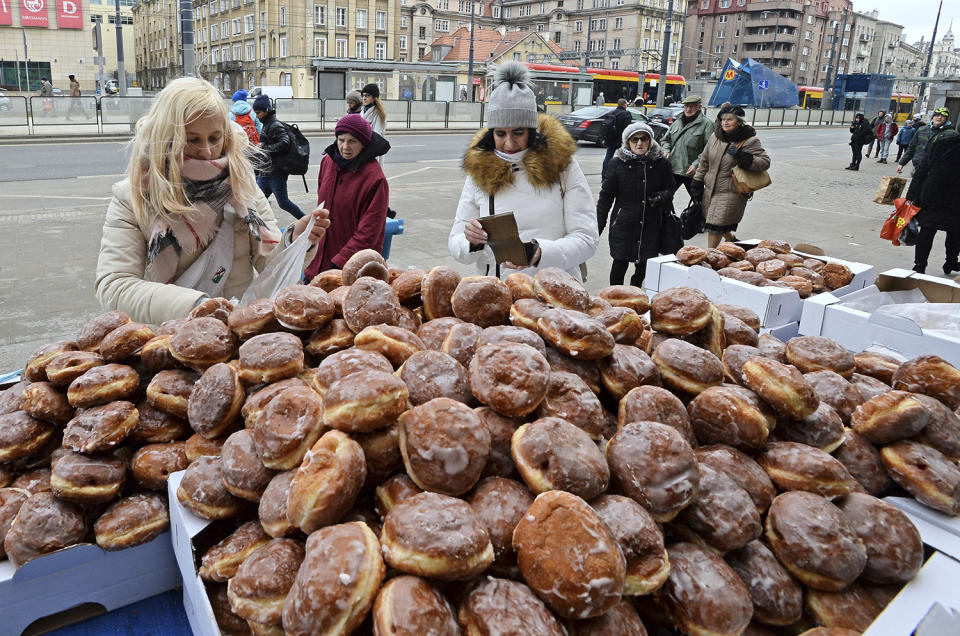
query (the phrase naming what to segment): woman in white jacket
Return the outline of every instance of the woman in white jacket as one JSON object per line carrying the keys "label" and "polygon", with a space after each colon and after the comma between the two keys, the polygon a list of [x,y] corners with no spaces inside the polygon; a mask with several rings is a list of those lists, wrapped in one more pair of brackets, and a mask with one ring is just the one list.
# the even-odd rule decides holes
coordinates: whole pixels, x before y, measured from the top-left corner
{"label": "woman in white jacket", "polygon": [[[519,269],[533,276],[541,268],[560,267],[580,279],[580,265],[594,255],[599,243],[593,196],[582,171],[574,157],[576,144],[558,121],[548,115],[538,115],[535,96],[531,89],[526,66],[508,61],[497,69],[488,109],[489,115],[488,130],[476,133],[462,163],[467,176],[447,243],[452,256],[461,263],[476,263],[478,274],[504,276]],[[523,267],[508,262],[497,264],[478,218],[485,215],[513,212],[526,250],[529,266]]]}

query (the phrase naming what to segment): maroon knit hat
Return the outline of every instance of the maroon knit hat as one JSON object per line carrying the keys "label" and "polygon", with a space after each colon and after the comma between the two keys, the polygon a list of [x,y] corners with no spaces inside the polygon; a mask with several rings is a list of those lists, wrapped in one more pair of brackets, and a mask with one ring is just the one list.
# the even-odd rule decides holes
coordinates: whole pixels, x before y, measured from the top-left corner
{"label": "maroon knit hat", "polygon": [[365,145],[370,142],[372,135],[372,130],[370,125],[362,115],[358,114],[349,114],[340,118],[335,127],[335,135],[339,135],[343,133],[349,133]]}

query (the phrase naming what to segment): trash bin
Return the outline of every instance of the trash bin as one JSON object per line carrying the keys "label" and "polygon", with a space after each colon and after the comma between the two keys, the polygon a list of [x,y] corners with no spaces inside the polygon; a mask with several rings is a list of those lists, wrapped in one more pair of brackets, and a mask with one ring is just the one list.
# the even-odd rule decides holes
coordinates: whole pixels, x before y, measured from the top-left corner
{"label": "trash bin", "polygon": [[393,235],[403,234],[404,230],[404,219],[388,219],[386,221],[385,234],[382,252],[383,259],[389,259],[392,240]]}

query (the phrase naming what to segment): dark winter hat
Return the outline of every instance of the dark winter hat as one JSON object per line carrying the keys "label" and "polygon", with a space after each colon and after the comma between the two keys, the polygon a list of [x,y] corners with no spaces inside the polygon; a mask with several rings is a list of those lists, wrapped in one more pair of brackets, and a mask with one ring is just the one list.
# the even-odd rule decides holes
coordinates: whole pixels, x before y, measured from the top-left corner
{"label": "dark winter hat", "polygon": [[232,97],[232,101],[235,102],[242,101],[246,101],[248,96],[248,92],[244,89],[240,89],[235,92]]}
{"label": "dark winter hat", "polygon": [[936,116],[937,115],[943,116],[948,118],[950,117],[950,113],[948,109],[944,107],[940,107],[940,108],[935,109],[933,114]]}
{"label": "dark winter hat", "polygon": [[373,83],[370,83],[362,87],[361,92],[363,94],[368,94],[375,98],[380,98],[380,93],[379,89],[377,85]]}
{"label": "dark winter hat", "polygon": [[261,94],[254,100],[253,107],[254,112],[268,112],[272,110],[272,107],[269,96],[265,94]]}
{"label": "dark winter hat", "polygon": [[510,61],[498,66],[494,74],[494,87],[490,94],[489,103],[488,128],[538,128],[538,113],[536,99],[530,85],[529,72],[525,66],[518,62]]}
{"label": "dark winter hat", "polygon": [[725,104],[721,109],[719,114],[721,117],[726,114],[732,114],[742,123],[746,123],[745,112],[743,108],[739,106],[730,104]]}
{"label": "dark winter hat", "polygon": [[372,136],[372,130],[370,125],[362,115],[358,114],[349,114],[340,118],[335,127],[335,135],[339,135],[343,133],[349,133],[365,145],[369,144]]}
{"label": "dark winter hat", "polygon": [[345,97],[345,101],[355,104],[360,104],[362,97],[360,91],[354,90],[347,93]]}

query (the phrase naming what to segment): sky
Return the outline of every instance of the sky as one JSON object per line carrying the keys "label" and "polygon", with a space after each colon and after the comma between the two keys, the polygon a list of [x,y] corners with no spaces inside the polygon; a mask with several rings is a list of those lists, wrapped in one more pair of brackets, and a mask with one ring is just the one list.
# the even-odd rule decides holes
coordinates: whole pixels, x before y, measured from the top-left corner
{"label": "sky", "polygon": [[[867,13],[876,8],[880,18],[904,26],[903,39],[912,45],[922,37],[926,40],[930,40],[938,8],[939,0],[911,0],[907,3],[903,0],[853,0],[854,11]],[[955,0],[944,0],[940,21],[937,31],[938,42],[949,26],[952,18],[954,22],[954,35],[960,41],[960,3]]]}

